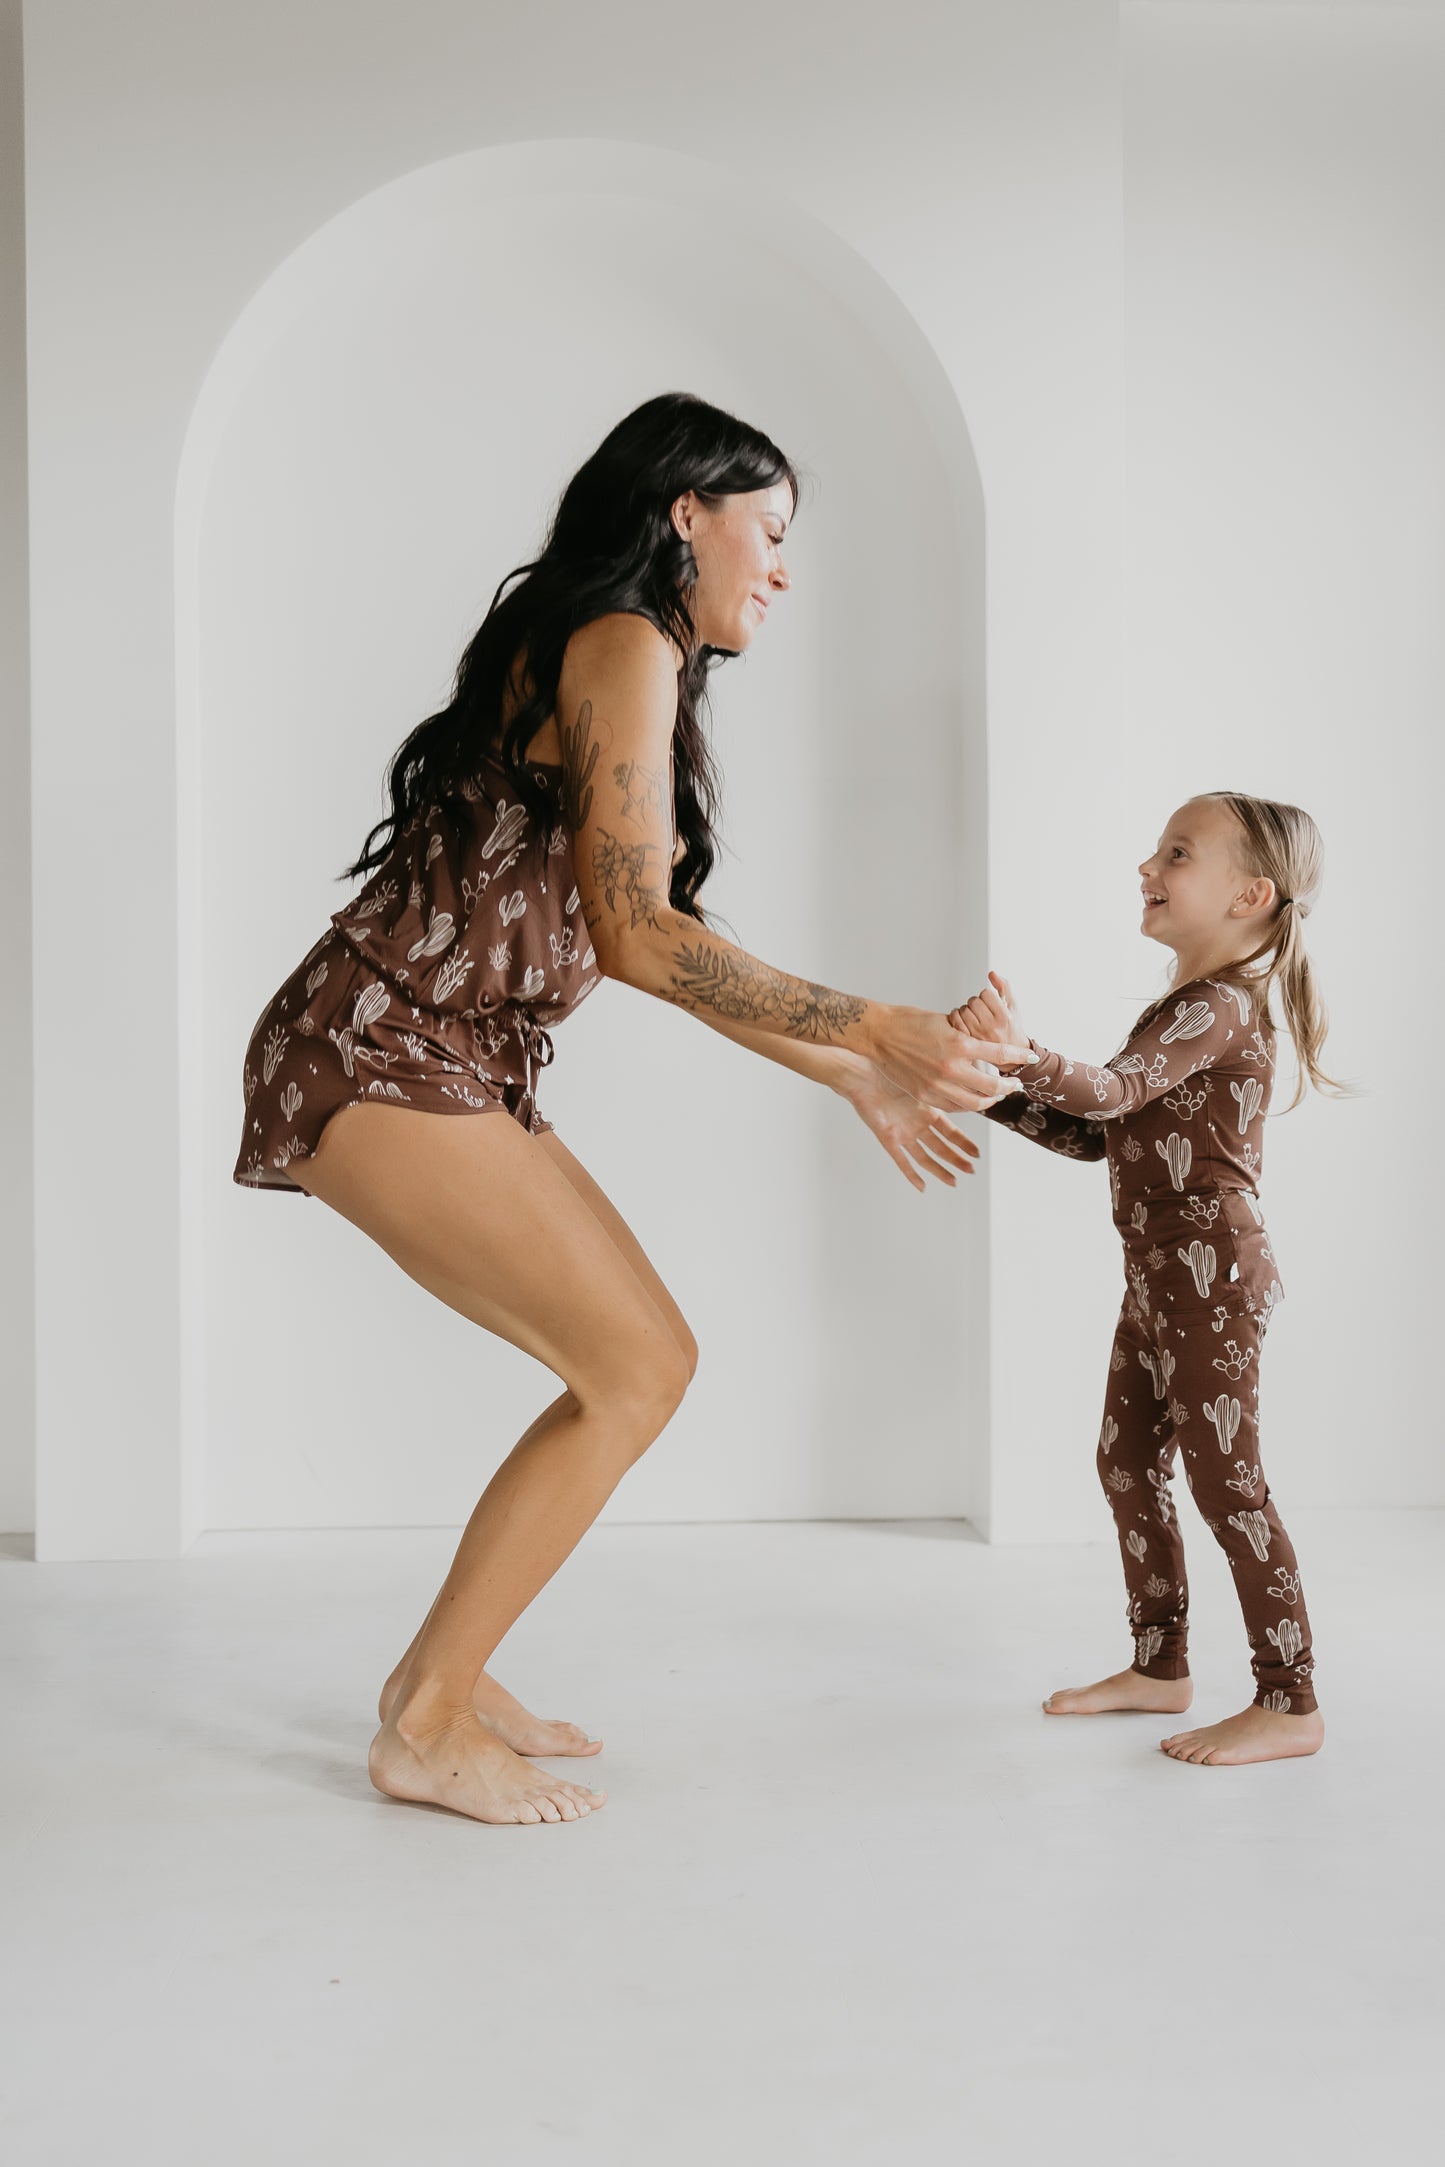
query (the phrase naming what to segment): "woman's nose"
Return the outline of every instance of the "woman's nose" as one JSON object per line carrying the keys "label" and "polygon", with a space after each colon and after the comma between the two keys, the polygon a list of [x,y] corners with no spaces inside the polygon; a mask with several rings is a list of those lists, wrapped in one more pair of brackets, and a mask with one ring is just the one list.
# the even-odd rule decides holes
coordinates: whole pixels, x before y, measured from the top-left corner
{"label": "woman's nose", "polygon": [[769,585],[778,591],[785,591],[791,587],[791,577],[785,566],[780,561],[769,576]]}

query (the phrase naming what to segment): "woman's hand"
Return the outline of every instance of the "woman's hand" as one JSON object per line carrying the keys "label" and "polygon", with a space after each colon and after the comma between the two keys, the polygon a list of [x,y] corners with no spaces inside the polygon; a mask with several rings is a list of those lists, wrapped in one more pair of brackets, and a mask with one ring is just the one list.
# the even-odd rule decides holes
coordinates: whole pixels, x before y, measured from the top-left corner
{"label": "woman's hand", "polygon": [[979,1147],[947,1118],[930,1110],[898,1088],[870,1061],[851,1063],[844,1081],[834,1087],[850,1103],[909,1182],[920,1193],[926,1188],[925,1173],[949,1186],[956,1186],[956,1173],[972,1174],[972,1159],[979,1157]]}
{"label": "woman's hand", "polygon": [[[1030,1046],[1028,1036],[1018,1016],[1016,1000],[1009,982],[990,970],[988,984],[976,995],[950,1013],[948,1020],[952,1026],[972,1040],[991,1039],[1003,1042],[1013,1051]],[[1002,1073],[1013,1074],[1026,1063],[998,1058],[995,1063]]]}
{"label": "woman's hand", "polygon": [[1023,1067],[1035,1059],[1027,1043],[1001,1042],[997,1031],[976,1035],[935,1012],[905,1007],[875,1008],[867,1051],[874,1064],[896,1088],[926,1107],[968,1112],[980,1111],[1001,1096],[998,1075],[979,1064],[992,1062],[994,1069]]}

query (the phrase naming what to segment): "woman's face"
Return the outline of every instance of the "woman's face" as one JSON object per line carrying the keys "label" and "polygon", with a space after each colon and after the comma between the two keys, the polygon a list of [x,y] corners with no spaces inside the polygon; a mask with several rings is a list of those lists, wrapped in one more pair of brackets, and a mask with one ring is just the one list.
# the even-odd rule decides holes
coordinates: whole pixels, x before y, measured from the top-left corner
{"label": "woman's face", "polygon": [[784,480],[766,489],[723,497],[711,508],[690,491],[674,504],[671,517],[678,532],[691,543],[699,572],[692,597],[693,620],[700,644],[738,653],[748,648],[776,595],[788,589],[790,580],[782,559],[782,544],[795,507],[790,485]]}

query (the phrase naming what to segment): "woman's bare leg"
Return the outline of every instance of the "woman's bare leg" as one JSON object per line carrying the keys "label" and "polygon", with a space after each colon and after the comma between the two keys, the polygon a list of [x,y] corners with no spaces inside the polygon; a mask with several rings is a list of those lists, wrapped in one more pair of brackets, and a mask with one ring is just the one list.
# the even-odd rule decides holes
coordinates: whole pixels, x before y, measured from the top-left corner
{"label": "woman's bare leg", "polygon": [[296,1179],[372,1237],[413,1278],[461,1314],[530,1353],[553,1370],[567,1388],[531,1427],[490,1482],[470,1521],[371,1752],[373,1781],[391,1795],[440,1804],[487,1821],[576,1819],[604,1796],[533,1769],[478,1720],[471,1694],[499,1640],[571,1551],[625,1472],[669,1420],[690,1380],[691,1366],[656,1302],[550,1150],[504,1115],[445,1116],[360,1104],[330,1121],[314,1158],[292,1166]]}
{"label": "woman's bare leg", "polygon": [[[629,1225],[598,1184],[555,1134],[550,1131],[537,1140],[601,1223],[663,1315],[693,1374],[696,1368],[698,1347],[686,1319]],[[482,1721],[518,1754],[548,1757],[592,1756],[601,1750],[602,1739],[590,1737],[576,1722],[536,1717],[485,1670],[473,1688],[473,1705]],[[425,1621],[384,1685],[379,1701],[379,1718],[384,1724],[425,1627]]]}

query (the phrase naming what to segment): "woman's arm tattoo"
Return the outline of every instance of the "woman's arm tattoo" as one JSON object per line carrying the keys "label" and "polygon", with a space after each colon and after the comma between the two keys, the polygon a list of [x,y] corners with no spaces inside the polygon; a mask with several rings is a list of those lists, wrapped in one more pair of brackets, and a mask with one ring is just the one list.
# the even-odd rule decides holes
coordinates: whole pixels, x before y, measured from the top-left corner
{"label": "woman's arm tattoo", "polygon": [[649,816],[666,816],[670,811],[666,802],[666,775],[629,760],[617,763],[613,769],[614,780],[623,793],[622,815],[644,825]]}
{"label": "woman's arm tattoo", "polygon": [[562,760],[562,793],[564,817],[574,837],[580,831],[590,812],[593,800],[592,777],[602,750],[592,733],[593,712],[590,700],[583,700],[574,723],[568,725],[559,718],[559,737]]}
{"label": "woman's arm tattoo", "polygon": [[654,846],[646,844],[625,845],[607,831],[598,829],[593,849],[593,873],[609,910],[617,912],[620,890],[633,928],[644,923],[655,928],[658,912],[668,906],[667,888],[650,875],[648,861],[650,855],[655,855]]}
{"label": "woman's arm tattoo", "polygon": [[744,1023],[777,1022],[787,1036],[827,1043],[844,1036],[848,1027],[862,1018],[867,1006],[865,1000],[783,974],[738,950],[723,951],[700,943],[694,947],[678,946],[668,999],[688,1009],[706,1007],[727,1018]]}

